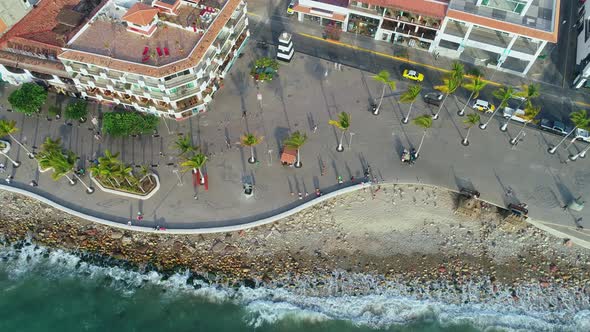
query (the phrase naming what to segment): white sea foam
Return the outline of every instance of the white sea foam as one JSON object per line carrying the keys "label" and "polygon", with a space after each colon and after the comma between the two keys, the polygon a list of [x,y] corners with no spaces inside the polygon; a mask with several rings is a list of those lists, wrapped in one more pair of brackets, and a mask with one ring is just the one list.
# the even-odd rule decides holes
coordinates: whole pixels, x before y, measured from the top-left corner
{"label": "white sea foam", "polygon": [[129,295],[146,284],[167,289],[170,297],[177,292],[190,293],[215,303],[229,301],[241,305],[247,312],[244,321],[254,327],[289,319],[319,322],[332,319],[347,320],[355,324],[373,327],[385,327],[393,325],[402,325],[416,321],[437,321],[444,326],[456,324],[468,324],[482,330],[531,331],[590,331],[590,300],[587,293],[580,289],[577,293],[561,288],[543,289],[534,285],[518,288],[519,301],[514,302],[508,288],[490,296],[491,286],[485,282],[466,282],[460,285],[450,285],[443,281],[431,284],[427,289],[421,288],[420,283],[396,282],[387,282],[375,276],[337,272],[330,278],[321,280],[321,288],[318,284],[319,279],[310,278],[291,281],[290,287],[269,286],[252,289],[246,287],[234,288],[211,284],[198,279],[190,280],[190,273],[186,272],[174,274],[167,278],[157,272],[142,273],[113,266],[100,266],[89,264],[76,255],[60,250],[50,250],[32,245],[17,249],[10,247],[0,248],[0,268],[8,273],[10,278],[18,279],[31,272],[50,278],[83,276],[100,280],[108,280],[111,286]]}

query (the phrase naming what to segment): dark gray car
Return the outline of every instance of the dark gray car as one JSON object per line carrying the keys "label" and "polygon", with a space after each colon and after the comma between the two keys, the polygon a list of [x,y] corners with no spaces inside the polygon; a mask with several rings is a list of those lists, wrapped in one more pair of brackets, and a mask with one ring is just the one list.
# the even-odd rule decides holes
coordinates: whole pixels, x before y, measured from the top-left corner
{"label": "dark gray car", "polygon": [[426,103],[438,106],[440,106],[441,103],[444,97],[442,93],[438,92],[431,92],[429,93],[428,93],[423,96],[424,100]]}

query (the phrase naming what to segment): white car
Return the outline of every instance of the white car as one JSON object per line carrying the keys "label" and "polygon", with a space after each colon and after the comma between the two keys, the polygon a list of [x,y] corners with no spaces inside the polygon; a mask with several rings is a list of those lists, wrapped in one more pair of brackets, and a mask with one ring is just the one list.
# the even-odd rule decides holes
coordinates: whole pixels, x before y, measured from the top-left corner
{"label": "white car", "polygon": [[487,113],[491,113],[495,110],[495,106],[486,101],[481,99],[477,99],[474,103],[472,107],[475,111],[476,110]]}
{"label": "white car", "polygon": [[525,121],[521,116],[525,114],[524,110],[520,109],[516,109],[516,110],[509,107],[505,107],[503,113],[504,118],[513,120],[522,123],[526,122]]}
{"label": "white car", "polygon": [[580,140],[590,143],[590,132],[587,130],[579,128],[577,128],[575,134],[577,139]]}

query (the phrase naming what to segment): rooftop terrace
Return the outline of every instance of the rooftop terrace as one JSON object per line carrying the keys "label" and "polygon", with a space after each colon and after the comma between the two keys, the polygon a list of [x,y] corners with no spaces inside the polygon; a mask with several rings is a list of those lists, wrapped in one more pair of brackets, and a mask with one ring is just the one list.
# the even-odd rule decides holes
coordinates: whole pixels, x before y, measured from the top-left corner
{"label": "rooftop terrace", "polygon": [[507,9],[505,0],[489,0],[486,5],[476,6],[477,0],[452,0],[449,5],[449,10],[455,10],[499,21],[520,25],[525,27],[548,32],[554,32],[555,22],[558,18],[556,18],[559,12],[559,0],[535,0],[527,11],[524,16]]}
{"label": "rooftop terrace", "polygon": [[[213,21],[220,13],[219,9],[211,8],[205,12],[200,8],[184,3],[179,7],[178,15],[158,14],[159,21],[154,34],[148,37],[128,30],[127,25],[122,19],[129,7],[138,2],[131,0],[110,0],[78,36],[70,41],[67,48],[74,50],[132,63],[160,67],[185,59],[197,45],[210,26]],[[218,3],[220,8],[225,3]]]}
{"label": "rooftop terrace", "polygon": [[[229,20],[240,4],[242,0],[225,0],[220,9],[208,25],[201,38],[179,41],[181,46],[185,43],[190,46],[183,49],[176,47],[176,40],[170,39],[174,32],[164,30],[178,29],[183,32],[177,32],[180,36],[188,31],[189,35],[197,36],[193,27],[187,28],[177,27],[172,24],[157,28],[162,31],[154,33],[153,37],[144,37],[138,36],[139,40],[145,42],[137,50],[133,47],[133,55],[118,55],[125,58],[115,57],[115,53],[110,54],[106,47],[105,42],[109,42],[108,49],[111,49],[112,44],[128,50],[132,48],[120,44],[118,40],[123,37],[117,34],[110,40],[104,37],[97,40],[88,40],[89,45],[83,44],[88,47],[92,46],[96,51],[77,49],[77,39],[86,40],[84,37],[85,31],[77,38],[73,40],[59,57],[60,59],[92,64],[121,71],[134,73],[157,78],[164,77],[195,66],[203,57],[221,30]],[[142,60],[144,48],[149,45],[157,47],[163,47],[172,44],[169,50],[169,57],[156,55],[156,59],[149,59],[145,64]],[[116,19],[110,25],[121,24]],[[178,56],[174,52],[180,51],[185,52]],[[215,0],[206,0],[210,4]],[[174,62],[173,58],[179,60]],[[128,59],[133,56],[133,60]]]}

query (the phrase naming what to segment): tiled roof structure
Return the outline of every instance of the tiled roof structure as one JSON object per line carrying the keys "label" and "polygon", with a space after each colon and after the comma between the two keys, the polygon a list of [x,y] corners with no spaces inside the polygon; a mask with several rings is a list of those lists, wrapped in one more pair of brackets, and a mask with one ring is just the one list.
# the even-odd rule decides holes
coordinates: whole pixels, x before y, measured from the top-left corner
{"label": "tiled roof structure", "polygon": [[142,3],[138,2],[130,8],[122,18],[124,20],[128,22],[142,26],[145,26],[151,23],[154,18],[158,13],[158,9],[152,7]]}

